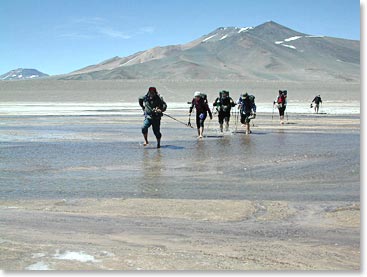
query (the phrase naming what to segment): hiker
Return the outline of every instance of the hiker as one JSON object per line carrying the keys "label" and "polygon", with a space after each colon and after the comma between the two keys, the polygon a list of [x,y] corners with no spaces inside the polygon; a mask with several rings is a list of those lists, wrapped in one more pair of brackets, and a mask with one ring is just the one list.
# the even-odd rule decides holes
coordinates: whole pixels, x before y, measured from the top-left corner
{"label": "hiker", "polygon": [[204,124],[204,122],[207,116],[208,113],[211,120],[212,118],[212,114],[210,110],[206,99],[206,95],[198,91],[197,90],[194,94],[194,98],[192,99],[191,106],[189,112],[190,117],[194,106],[196,109],[196,122],[198,133],[198,138],[203,138]]}
{"label": "hiker", "polygon": [[241,116],[241,122],[246,128],[246,134],[248,134],[252,133],[250,130],[250,120],[256,118],[256,111],[255,96],[251,95],[250,96],[247,92],[243,94],[242,94],[237,102],[239,105],[240,112]]}
{"label": "hiker", "polygon": [[286,101],[287,95],[287,90],[279,90],[279,93],[277,98],[276,101],[273,102],[273,105],[276,105],[279,111],[280,120],[280,124],[284,124],[284,114],[286,109],[287,103],[287,99]]}
{"label": "hiker", "polygon": [[155,136],[157,140],[157,148],[160,148],[161,135],[160,130],[160,123],[163,112],[167,109],[167,105],[163,99],[158,93],[157,89],[154,87],[149,87],[148,91],[146,95],[139,98],[139,104],[143,110],[145,118],[143,124],[142,131],[144,138],[144,146],[149,145],[148,138],[148,129],[151,125]]}
{"label": "hiker", "polygon": [[312,100],[310,107],[311,108],[313,108],[313,104],[312,103],[315,103],[314,109],[316,114],[317,112],[318,114],[319,108],[319,104],[322,103],[322,99],[321,99],[320,95],[318,95]]}
{"label": "hiker", "polygon": [[230,114],[231,108],[235,106],[235,104],[233,100],[229,95],[229,91],[224,90],[219,93],[219,97],[213,102],[213,108],[215,107],[218,112],[218,119],[220,127],[220,131],[223,132],[223,124],[225,120],[225,131],[228,131],[229,129]]}

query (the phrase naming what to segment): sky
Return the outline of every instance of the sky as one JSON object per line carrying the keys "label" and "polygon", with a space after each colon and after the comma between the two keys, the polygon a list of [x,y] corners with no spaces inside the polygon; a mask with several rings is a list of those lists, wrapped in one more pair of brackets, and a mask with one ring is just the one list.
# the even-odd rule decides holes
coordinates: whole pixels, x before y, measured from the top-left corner
{"label": "sky", "polygon": [[322,35],[347,39],[360,40],[360,0],[352,0],[218,0],[0,0],[0,75],[17,68],[34,68],[50,75],[64,74],[117,56],[124,57],[153,47],[187,43],[211,32],[220,27],[254,27],[269,21],[274,21],[296,31],[312,35]]}

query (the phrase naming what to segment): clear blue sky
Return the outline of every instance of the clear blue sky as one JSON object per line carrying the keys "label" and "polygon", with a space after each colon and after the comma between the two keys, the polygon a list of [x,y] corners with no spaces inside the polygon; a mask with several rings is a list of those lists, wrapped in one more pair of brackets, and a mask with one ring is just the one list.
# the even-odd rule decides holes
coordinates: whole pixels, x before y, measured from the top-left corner
{"label": "clear blue sky", "polygon": [[122,57],[157,46],[186,43],[210,32],[219,27],[235,26],[240,27],[256,26],[271,20],[297,31],[309,34],[360,40],[360,0],[302,0],[187,0],[0,0],[0,75],[16,68],[34,68],[51,75],[67,73],[116,56]]}

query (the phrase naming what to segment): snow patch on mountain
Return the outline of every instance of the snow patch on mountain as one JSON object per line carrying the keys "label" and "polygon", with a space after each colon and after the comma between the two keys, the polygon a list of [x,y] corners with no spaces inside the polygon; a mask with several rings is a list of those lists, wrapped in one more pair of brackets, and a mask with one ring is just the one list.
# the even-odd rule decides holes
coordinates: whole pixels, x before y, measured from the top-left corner
{"label": "snow patch on mountain", "polygon": [[243,27],[239,29],[241,30],[237,31],[239,32],[237,33],[246,32],[250,30],[254,28],[252,27]]}
{"label": "snow patch on mountain", "polygon": [[213,38],[219,34],[215,34],[211,36],[207,38],[206,37],[203,41],[202,39],[202,42],[205,42]]}
{"label": "snow patch on mountain", "polygon": [[291,37],[284,40],[285,41],[287,42],[296,40],[302,38],[302,36],[293,36],[295,37]]}
{"label": "snow patch on mountain", "polygon": [[32,79],[49,76],[49,75],[43,73],[35,69],[29,69],[17,68],[19,69],[12,70],[2,75],[0,75],[0,80],[17,80]]}
{"label": "snow patch on mountain", "polygon": [[219,39],[222,40],[228,37],[228,34],[227,34],[223,36]]}
{"label": "snow patch on mountain", "polygon": [[282,44],[282,46],[287,47],[292,49],[296,49],[296,47],[292,45]]}

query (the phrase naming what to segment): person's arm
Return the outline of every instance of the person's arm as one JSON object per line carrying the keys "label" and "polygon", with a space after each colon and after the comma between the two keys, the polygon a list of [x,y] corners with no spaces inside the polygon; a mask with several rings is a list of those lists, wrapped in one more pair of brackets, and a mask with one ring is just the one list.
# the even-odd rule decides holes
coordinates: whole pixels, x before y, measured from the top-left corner
{"label": "person's arm", "polygon": [[230,103],[231,107],[234,107],[236,105],[232,98],[230,98]]}
{"label": "person's arm", "polygon": [[161,99],[162,105],[160,106],[162,106],[161,109],[162,112],[165,112],[167,108],[167,104],[166,103],[163,99],[163,97],[161,97]]}
{"label": "person's arm", "polygon": [[139,104],[144,112],[145,109],[144,102],[144,97],[140,97],[139,100]]}
{"label": "person's arm", "polygon": [[209,114],[210,118],[211,120],[212,118],[212,114],[210,109],[208,105],[206,104],[205,103],[206,107],[206,108]]}
{"label": "person's arm", "polygon": [[194,98],[191,103],[190,109],[189,110],[189,114],[191,114],[194,106]]}

